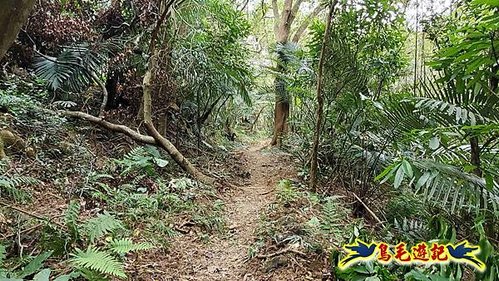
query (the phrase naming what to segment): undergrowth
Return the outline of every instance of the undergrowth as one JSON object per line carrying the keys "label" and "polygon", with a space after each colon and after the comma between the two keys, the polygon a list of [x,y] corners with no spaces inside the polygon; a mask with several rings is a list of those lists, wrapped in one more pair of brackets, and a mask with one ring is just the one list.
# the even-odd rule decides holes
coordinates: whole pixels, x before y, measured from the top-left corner
{"label": "undergrowth", "polygon": [[[336,248],[348,238],[348,233],[361,222],[357,220],[349,220],[349,211],[344,205],[339,197],[327,197],[308,191],[304,187],[289,180],[281,180],[277,186],[276,201],[267,206],[260,218],[260,222],[257,231],[257,239],[249,249],[248,258],[252,258],[286,249],[291,249],[305,253],[316,255],[316,258],[327,256],[329,251]],[[273,263],[271,258],[269,263]]]}
{"label": "undergrowth", "polygon": [[[178,174],[169,157],[153,146],[139,146],[131,148],[124,155],[122,143],[115,145],[112,135],[90,127],[81,126],[75,129],[70,121],[44,109],[41,102],[47,103],[49,98],[46,92],[35,84],[28,85],[6,82],[0,89],[0,106],[7,108],[8,112],[1,120],[1,127],[15,130],[36,152],[35,157],[29,158],[22,153],[11,154],[6,160],[0,162],[0,265],[0,280],[111,280],[127,278],[127,264],[131,256],[140,251],[157,251],[168,248],[172,239],[190,232],[191,227],[202,239],[206,233],[221,232],[225,231],[225,222],[222,215],[224,208],[223,202],[217,199],[215,190]],[[107,139],[103,146],[97,146],[93,138]],[[60,105],[55,104],[49,109],[56,109]]]}

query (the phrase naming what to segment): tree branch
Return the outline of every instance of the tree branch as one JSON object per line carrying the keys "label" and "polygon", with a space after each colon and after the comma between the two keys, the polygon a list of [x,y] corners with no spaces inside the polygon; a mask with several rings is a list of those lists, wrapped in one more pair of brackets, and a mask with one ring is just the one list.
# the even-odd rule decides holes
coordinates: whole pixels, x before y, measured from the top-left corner
{"label": "tree branch", "polygon": [[274,33],[276,34],[278,33],[279,21],[280,16],[279,13],[277,2],[277,0],[272,0],[272,5],[274,20]]}
{"label": "tree branch", "polygon": [[295,15],[296,15],[298,11],[301,4],[302,4],[303,0],[296,0],[296,1],[293,6],[292,9],[292,14]]}
{"label": "tree branch", "polygon": [[315,8],[300,25],[296,31],[292,39],[292,42],[297,43],[298,43],[302,36],[305,31],[313,18],[315,18],[324,8],[324,6],[320,5],[319,5],[315,7]]}
{"label": "tree branch", "polygon": [[244,11],[244,10],[247,6],[249,2],[249,0],[246,0],[243,4],[241,8],[238,7],[238,9],[240,12]]}
{"label": "tree branch", "polygon": [[[42,221],[46,221],[50,222],[54,219],[53,218],[49,218],[43,217],[34,213],[32,213],[28,211],[18,207],[0,201],[0,205],[11,209],[19,212],[37,219]],[[53,221],[52,223],[62,228],[62,229],[66,229],[66,226],[60,223]]]}
{"label": "tree branch", "polygon": [[115,124],[104,120],[104,119],[83,112],[77,111],[59,111],[57,112],[65,116],[79,118],[91,122],[111,131],[122,133],[128,136],[137,142],[154,145],[158,145],[154,138],[150,136],[144,135],[137,132],[126,126],[122,125]]}
{"label": "tree branch", "polygon": [[183,156],[173,144],[159,133],[155,127],[152,120],[152,81],[154,81],[155,68],[156,64],[157,51],[155,47],[158,33],[162,23],[166,20],[167,16],[172,5],[174,4],[175,0],[168,0],[161,17],[158,21],[154,30],[151,36],[150,49],[149,47],[150,55],[150,60],[148,64],[146,72],[143,79],[143,117],[145,126],[157,145],[159,145],[169,153],[169,154],[182,169],[201,182],[210,185],[214,183],[215,179],[207,176],[200,172],[195,166],[191,164],[189,160]]}

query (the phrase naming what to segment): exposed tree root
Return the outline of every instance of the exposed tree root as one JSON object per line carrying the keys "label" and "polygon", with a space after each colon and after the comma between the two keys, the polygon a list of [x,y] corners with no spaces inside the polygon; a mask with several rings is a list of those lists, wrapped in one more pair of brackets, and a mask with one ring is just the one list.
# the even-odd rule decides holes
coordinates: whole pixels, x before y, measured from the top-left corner
{"label": "exposed tree root", "polygon": [[162,148],[167,151],[169,155],[173,158],[180,167],[196,179],[205,184],[212,185],[216,180],[205,175],[200,172],[178,151],[174,145],[165,138],[159,134],[155,128],[147,125],[146,126],[148,130],[153,136],[143,135],[126,126],[112,123],[101,118],[83,112],[75,111],[59,111],[60,114],[71,117],[75,117],[81,119],[91,122],[111,131],[122,133],[128,136],[137,142],[154,145]]}

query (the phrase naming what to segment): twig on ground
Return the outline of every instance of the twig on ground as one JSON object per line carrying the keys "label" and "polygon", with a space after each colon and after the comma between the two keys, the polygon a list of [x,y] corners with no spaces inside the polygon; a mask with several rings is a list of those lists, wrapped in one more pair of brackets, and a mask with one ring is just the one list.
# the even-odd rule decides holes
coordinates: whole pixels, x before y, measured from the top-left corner
{"label": "twig on ground", "polygon": [[32,213],[23,209],[0,201],[0,205],[22,213],[26,215],[30,216],[39,220],[50,222],[64,229],[66,229],[66,227],[62,224],[54,221],[52,222],[50,221],[54,219],[52,218],[43,217],[37,214]]}
{"label": "twig on ground", "polygon": [[271,190],[264,192],[257,195],[265,195],[269,194],[273,192],[273,190]]}
{"label": "twig on ground", "polygon": [[304,253],[298,250],[291,248],[290,249],[289,247],[284,249],[273,253],[267,254],[257,255],[256,257],[261,259],[268,258],[280,255],[291,252],[292,253],[294,253],[303,257],[304,257],[308,256]]}
{"label": "twig on ground", "polygon": [[[38,224],[24,230],[20,231],[21,234],[24,234],[29,233],[34,230],[44,225],[41,223]],[[2,235],[2,240],[5,240],[14,236],[18,234],[16,233],[18,232],[3,236]]]}
{"label": "twig on ground", "polygon": [[351,192],[358,202],[362,204],[362,205],[368,212],[378,223],[379,224],[383,225],[383,221],[381,221],[373,211],[362,201],[360,197],[359,197],[353,192]]}

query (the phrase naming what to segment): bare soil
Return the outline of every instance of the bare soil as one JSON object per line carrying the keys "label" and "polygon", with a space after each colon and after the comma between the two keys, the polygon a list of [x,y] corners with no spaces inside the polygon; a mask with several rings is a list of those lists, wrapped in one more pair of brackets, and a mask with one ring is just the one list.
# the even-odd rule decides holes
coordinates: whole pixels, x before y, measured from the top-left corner
{"label": "bare soil", "polygon": [[[202,281],[223,280],[304,280],[299,276],[294,276],[287,270],[271,273],[265,272],[248,262],[248,251],[250,246],[255,240],[255,231],[258,226],[260,214],[266,206],[275,200],[275,188],[280,179],[292,179],[296,177],[296,173],[292,159],[289,155],[277,150],[269,149],[267,140],[249,146],[232,153],[239,159],[246,174],[249,173],[249,180],[245,183],[231,183],[239,187],[225,193],[222,198],[225,203],[225,218],[228,228],[228,234],[210,236],[208,242],[201,240],[198,234],[191,232],[178,238],[171,246],[169,252],[164,254],[165,260],[159,260],[151,265],[149,257],[141,269],[135,269],[141,272],[140,276],[148,276],[142,280],[198,280]],[[140,267],[140,260],[136,260],[133,264]]]}

